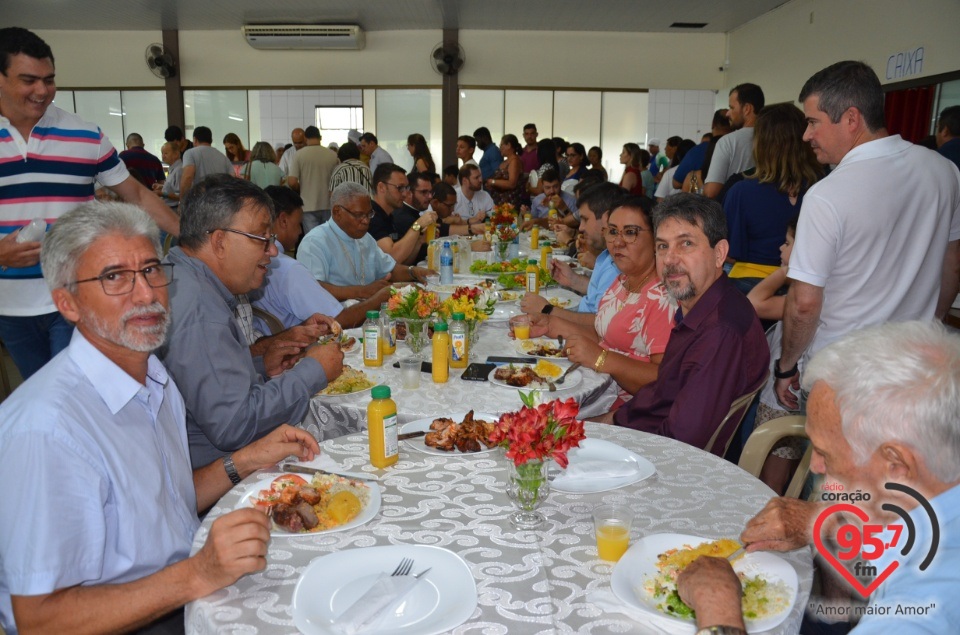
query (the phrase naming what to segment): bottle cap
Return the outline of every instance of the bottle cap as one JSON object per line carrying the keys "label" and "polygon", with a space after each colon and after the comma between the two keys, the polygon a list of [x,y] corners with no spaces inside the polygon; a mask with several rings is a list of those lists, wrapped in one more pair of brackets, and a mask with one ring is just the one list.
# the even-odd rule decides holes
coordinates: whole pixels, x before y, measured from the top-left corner
{"label": "bottle cap", "polygon": [[377,310],[367,310],[366,315],[367,319],[378,319],[380,316],[380,312]]}
{"label": "bottle cap", "polygon": [[450,242],[448,241],[444,241],[443,246],[445,248],[449,248],[450,246]]}
{"label": "bottle cap", "polygon": [[533,259],[529,259],[528,262],[528,264],[532,265],[536,265],[537,264],[537,260]]}
{"label": "bottle cap", "polygon": [[461,312],[454,312],[452,315],[452,319],[457,320],[465,320],[465,313]]}
{"label": "bottle cap", "polygon": [[391,390],[389,386],[383,385],[379,385],[372,388],[371,394],[373,399],[387,399],[391,397]]}
{"label": "bottle cap", "polygon": [[546,241],[541,241],[540,246],[543,247],[549,247],[550,245],[550,241],[548,240],[544,240]]}
{"label": "bottle cap", "polygon": [[439,322],[434,325],[434,331],[448,331],[448,326],[446,322]]}

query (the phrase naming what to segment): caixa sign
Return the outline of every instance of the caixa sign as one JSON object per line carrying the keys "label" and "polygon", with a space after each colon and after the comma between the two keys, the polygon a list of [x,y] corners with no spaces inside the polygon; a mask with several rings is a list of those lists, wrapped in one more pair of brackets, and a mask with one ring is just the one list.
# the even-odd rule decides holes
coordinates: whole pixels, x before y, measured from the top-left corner
{"label": "caixa sign", "polygon": [[921,74],[923,69],[924,53],[924,47],[918,47],[915,49],[891,54],[888,58],[886,65],[886,80],[892,80],[903,79],[911,76]]}

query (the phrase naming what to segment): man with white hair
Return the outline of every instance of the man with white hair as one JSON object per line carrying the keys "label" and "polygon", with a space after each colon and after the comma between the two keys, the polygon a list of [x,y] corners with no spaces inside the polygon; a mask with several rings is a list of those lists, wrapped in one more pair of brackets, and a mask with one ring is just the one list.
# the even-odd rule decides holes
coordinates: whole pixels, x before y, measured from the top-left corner
{"label": "man with white hair", "polygon": [[23,486],[8,488],[0,521],[0,623],[7,634],[96,632],[183,633],[184,619],[180,606],[234,583],[242,575],[265,568],[270,519],[254,508],[233,511],[214,522],[205,545],[191,558],[191,546],[199,525],[197,514],[209,508],[239,480],[292,454],[309,461],[320,449],[307,432],[284,425],[262,439],[211,463],[190,469],[184,403],[177,386],[152,351],[163,342],[169,325],[168,292],[173,266],[161,263],[158,228],[145,212],[130,204],[88,202],[61,216],[43,241],[41,260],[47,284],[60,313],[76,325],[69,346],[23,384],[0,407],[0,479]]}
{"label": "man with white hair", "polygon": [[[908,513],[913,526],[901,540],[913,539],[913,549],[905,556],[897,544],[869,563],[882,573],[896,560],[900,564],[872,595],[868,609],[853,632],[857,635],[888,633],[953,633],[960,622],[960,605],[953,599],[960,588],[960,349],[960,338],[935,322],[915,321],[887,324],[851,333],[814,355],[804,373],[804,387],[810,391],[806,429],[814,449],[811,470],[825,475],[833,491],[868,494],[870,498],[853,504],[868,515],[868,523],[888,527],[870,539],[884,547],[893,542],[891,525],[904,526],[903,518],[889,509],[892,504]],[[740,582],[725,559],[700,558],[683,572],[677,582],[681,598],[696,611],[698,626],[706,632],[735,633],[745,629],[740,614]],[[740,538],[750,551],[767,550],[788,551],[812,544],[815,518],[831,504],[776,497],[747,525]],[[841,524],[864,525],[858,517],[844,513],[841,520],[833,513],[821,529],[826,536],[835,536]],[[923,563],[932,548],[936,554],[926,567]],[[863,526],[865,547],[869,529]],[[918,614],[916,608],[932,607]],[[861,580],[867,587],[873,578]],[[939,545],[933,538],[939,530]]]}

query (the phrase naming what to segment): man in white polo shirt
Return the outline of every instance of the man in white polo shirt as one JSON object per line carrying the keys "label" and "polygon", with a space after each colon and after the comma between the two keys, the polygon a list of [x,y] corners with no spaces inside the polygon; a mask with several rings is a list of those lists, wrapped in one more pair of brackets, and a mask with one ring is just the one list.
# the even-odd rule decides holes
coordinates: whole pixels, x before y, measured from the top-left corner
{"label": "man in white polo shirt", "polygon": [[[791,282],[785,309],[782,347],[775,368],[778,401],[791,409],[797,409],[800,375],[796,365],[850,331],[886,322],[943,317],[957,293],[960,276],[960,174],[948,160],[885,130],[883,90],[874,71],[863,62],[844,61],[821,70],[807,81],[800,94],[808,124],[804,139],[810,142],[821,164],[837,164],[830,177],[817,183],[805,194],[789,270]],[[891,166],[896,166],[897,178],[891,179]],[[913,185],[907,190],[900,185],[906,181]]]}

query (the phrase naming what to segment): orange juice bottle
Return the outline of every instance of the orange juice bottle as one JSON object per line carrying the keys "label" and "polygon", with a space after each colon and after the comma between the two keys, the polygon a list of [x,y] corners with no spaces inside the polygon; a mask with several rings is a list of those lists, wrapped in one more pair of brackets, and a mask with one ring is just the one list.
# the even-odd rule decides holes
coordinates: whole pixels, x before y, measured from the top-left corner
{"label": "orange juice bottle", "polygon": [[464,313],[460,312],[456,312],[452,314],[452,321],[449,326],[449,335],[451,342],[451,347],[450,368],[464,368],[468,365],[469,351],[469,335]]}
{"label": "orange juice bottle", "polygon": [[540,245],[540,265],[545,271],[550,272],[551,270],[551,265],[553,248],[551,246],[549,241],[543,241]]}
{"label": "orange juice bottle", "polygon": [[450,342],[447,323],[441,322],[434,325],[434,333],[432,341],[432,378],[435,383],[447,383],[449,375],[450,347]]}
{"label": "orange juice bottle", "polygon": [[435,241],[431,241],[428,243],[427,254],[427,268],[438,272],[437,261],[437,256],[439,248]]}
{"label": "orange juice bottle", "polygon": [[367,408],[370,461],[375,467],[384,468],[394,464],[398,459],[398,428],[397,405],[391,398],[390,386],[380,385],[372,389],[372,400]]}
{"label": "orange juice bottle", "polygon": [[426,237],[425,239],[428,244],[436,238],[436,233],[437,227],[435,222],[426,228]]}
{"label": "orange juice bottle", "polygon": [[531,227],[531,232],[530,243],[531,249],[536,249],[539,243],[539,226],[535,225]]}
{"label": "orange juice bottle", "polygon": [[365,366],[377,367],[382,366],[383,360],[383,341],[381,324],[380,319],[380,312],[376,310],[369,310],[366,314],[366,320],[363,326],[363,360]]}
{"label": "orange juice bottle", "polygon": [[526,269],[526,292],[535,294],[539,292],[539,267],[536,259],[529,259],[527,268]]}

